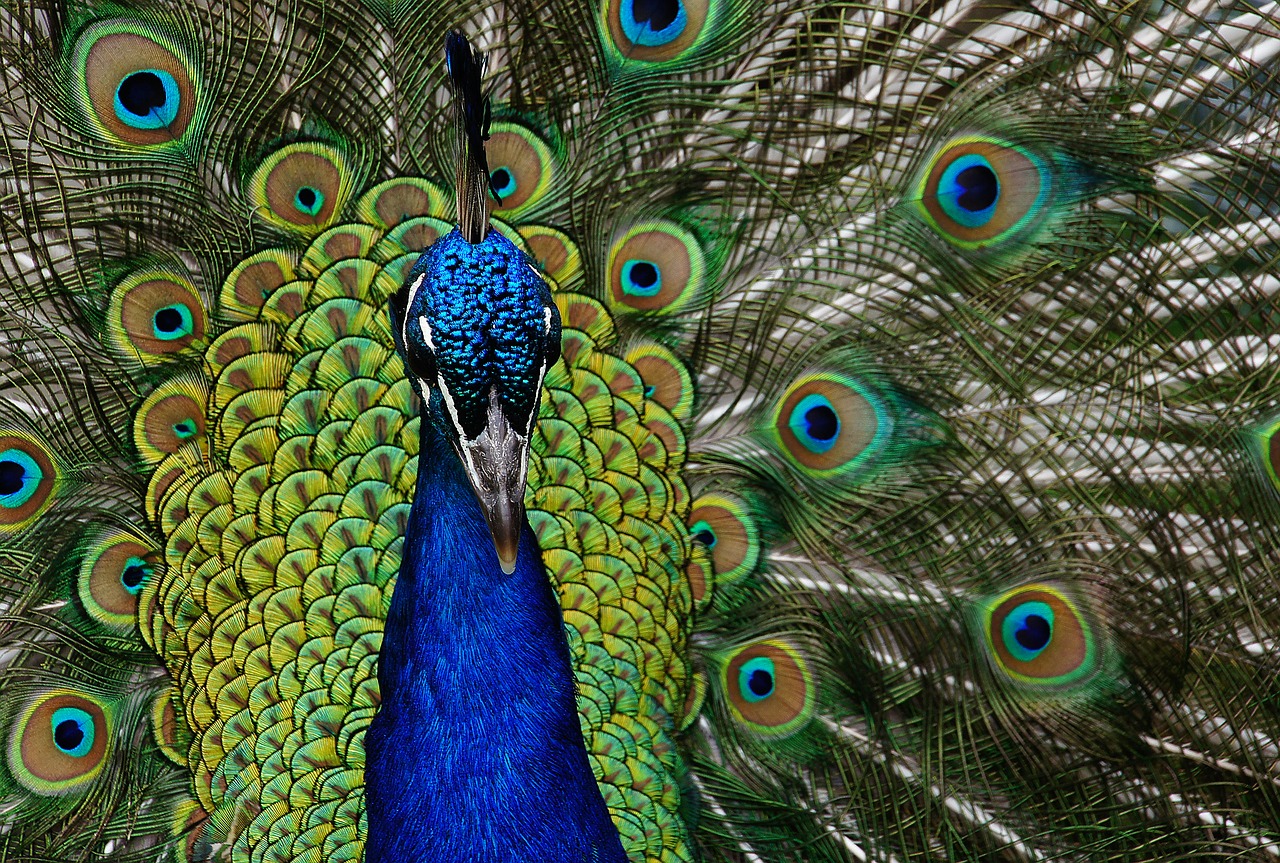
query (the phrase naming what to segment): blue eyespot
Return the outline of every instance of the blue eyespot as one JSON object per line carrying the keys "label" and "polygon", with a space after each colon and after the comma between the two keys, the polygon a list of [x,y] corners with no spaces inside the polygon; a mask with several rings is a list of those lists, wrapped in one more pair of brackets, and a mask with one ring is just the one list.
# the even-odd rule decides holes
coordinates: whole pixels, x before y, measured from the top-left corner
{"label": "blue eyespot", "polygon": [[839,437],[841,425],[839,417],[830,400],[822,394],[811,393],[800,400],[796,405],[788,422],[799,442],[807,449],[815,453],[826,452],[832,448]]}
{"label": "blue eyespot", "polygon": [[661,270],[657,264],[650,261],[638,259],[629,259],[623,265],[621,273],[621,285],[624,293],[635,296],[650,297],[658,295],[662,287]]}
{"label": "blue eyespot", "polygon": [[699,520],[690,527],[690,534],[693,539],[701,543],[709,549],[714,549],[718,541],[718,538],[713,528],[704,520]]}
{"label": "blue eyespot", "polygon": [[743,663],[739,670],[738,683],[740,694],[747,702],[759,702],[774,694],[776,683],[776,672],[774,660],[767,656],[757,656]]}
{"label": "blue eyespot", "polygon": [[192,334],[194,330],[194,320],[191,311],[186,305],[180,303],[164,306],[155,312],[152,319],[152,332],[157,339],[168,341],[178,340]]}
{"label": "blue eyespot", "polygon": [[192,420],[182,420],[173,424],[172,428],[175,435],[178,439],[185,440],[197,435],[198,428]]}
{"label": "blue eyespot", "polygon": [[324,206],[324,195],[320,190],[312,186],[305,185],[298,188],[295,194],[294,205],[299,212],[309,216],[316,216]]}
{"label": "blue eyespot", "polygon": [[153,571],[151,565],[141,558],[135,556],[128,558],[121,572],[120,579],[122,585],[128,593],[135,596],[140,593]]}
{"label": "blue eyespot", "polygon": [[968,228],[978,228],[990,222],[996,212],[1001,192],[999,177],[988,159],[981,154],[969,153],[956,158],[944,171],[939,181],[937,195],[943,212],[958,224]]}
{"label": "blue eyespot", "polygon": [[652,47],[666,45],[679,38],[688,25],[688,18],[683,0],[621,0],[620,21],[625,36],[635,45]]}
{"label": "blue eyespot", "polygon": [[490,173],[492,185],[498,196],[505,199],[514,195],[518,188],[515,173],[505,166],[495,169]]}
{"label": "blue eyespot", "polygon": [[22,506],[35,494],[44,478],[44,473],[39,464],[28,454],[17,448],[9,448],[0,453],[0,507],[13,509]]}
{"label": "blue eyespot", "polygon": [[1053,634],[1054,612],[1048,604],[1040,601],[1027,601],[1014,608],[1005,618],[1001,627],[1003,643],[1011,655],[1019,661],[1028,662],[1040,655],[1051,643]]}
{"label": "blue eyespot", "polygon": [[51,719],[53,741],[58,750],[73,757],[82,757],[89,754],[94,746],[95,728],[92,716],[85,710],[74,707],[60,707],[53,712]]}
{"label": "blue eyespot", "polygon": [[132,128],[150,130],[168,127],[178,116],[181,98],[177,81],[169,72],[157,69],[146,69],[133,72],[122,79],[116,89],[114,99],[114,110],[119,120]]}

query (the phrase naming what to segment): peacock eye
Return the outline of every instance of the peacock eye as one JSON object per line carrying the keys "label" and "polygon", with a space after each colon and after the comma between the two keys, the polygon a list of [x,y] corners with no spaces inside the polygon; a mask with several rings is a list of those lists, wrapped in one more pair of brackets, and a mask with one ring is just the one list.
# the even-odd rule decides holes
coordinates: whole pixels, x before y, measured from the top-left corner
{"label": "peacock eye", "polygon": [[89,696],[65,690],[55,690],[37,699],[23,712],[9,751],[12,759],[9,765],[19,783],[42,795],[57,795],[80,789],[100,773],[107,759],[109,747],[109,706]]}
{"label": "peacock eye", "polygon": [[677,39],[688,27],[688,15],[682,0],[622,0],[620,14],[622,31],[634,45],[652,47],[667,45]]}
{"label": "peacock eye", "polygon": [[86,29],[76,41],[73,58],[77,98],[92,124],[111,141],[125,145],[145,147],[169,146],[181,140],[197,116],[199,72],[175,42],[135,21],[117,19],[97,22]]}
{"label": "peacock eye", "polygon": [[1034,584],[1009,591],[990,604],[985,623],[987,643],[997,666],[1020,683],[1054,686],[1075,683],[1097,667],[1097,650],[1089,621],[1082,608],[1065,592],[1049,584]]}
{"label": "peacock eye", "polygon": [[1050,175],[1043,160],[1028,149],[992,138],[969,136],[949,142],[935,156],[921,182],[919,201],[924,217],[947,239],[964,248],[982,248],[1015,234],[1032,222],[1044,211],[1050,188]]}
{"label": "peacock eye", "polygon": [[767,656],[758,656],[743,663],[738,674],[739,693],[744,700],[752,703],[762,701],[775,693],[775,662]]}
{"label": "peacock eye", "polygon": [[154,551],[141,543],[137,537],[122,530],[103,530],[92,535],[84,545],[84,552],[78,569],[77,586],[79,597],[86,611],[98,622],[117,631],[128,632],[134,629],[139,596],[153,575],[155,568],[148,558]]}
{"label": "peacock eye", "polygon": [[1054,614],[1050,606],[1043,602],[1035,601],[1027,601],[1020,604],[1011,610],[1003,621],[1001,635],[1005,649],[1020,662],[1030,662],[1042,653],[1050,645],[1053,635],[1053,626]]}
{"label": "peacock eye", "polygon": [[616,49],[624,60],[655,63],[679,58],[696,45],[711,28],[707,26],[711,5],[709,0],[606,0],[604,10],[607,32],[611,46]]}
{"label": "peacock eye", "polygon": [[705,545],[710,553],[712,568],[717,583],[729,583],[750,573],[757,565],[760,553],[759,533],[753,516],[744,502],[736,498],[713,493],[702,495],[694,501],[689,518],[689,531],[692,538]]}
{"label": "peacock eye", "polygon": [[205,431],[205,408],[208,398],[207,388],[199,379],[184,376],[171,379],[158,386],[143,402],[139,408],[134,420],[134,442],[143,458],[150,463],[157,463],[168,454],[178,451],[186,442],[200,437]]}
{"label": "peacock eye", "polygon": [[7,509],[15,509],[25,504],[39,491],[44,474],[42,468],[31,455],[19,448],[11,447],[0,453],[0,505]]}
{"label": "peacock eye", "polygon": [[296,190],[294,198],[294,205],[297,210],[304,215],[313,217],[320,213],[323,207],[325,199],[324,193],[312,185],[302,185]]}
{"label": "peacock eye", "polygon": [[58,478],[54,460],[49,450],[35,439],[16,431],[7,433],[0,429],[0,531],[27,527],[51,504],[58,486]]}
{"label": "peacock eye", "polygon": [[89,712],[79,707],[65,706],[54,710],[51,718],[52,734],[52,741],[59,751],[76,758],[84,758],[92,749],[96,733],[94,719]]}
{"label": "peacock eye", "polygon": [[787,735],[804,726],[812,715],[815,702],[815,682],[808,669],[808,663],[794,646],[782,639],[770,639],[752,643],[737,649],[728,656],[722,679],[726,690],[729,706],[737,719],[759,733],[771,736]]}
{"label": "peacock eye", "polygon": [[154,314],[152,320],[152,334],[158,339],[164,341],[174,341],[193,334],[195,327],[194,317],[189,307],[183,304],[172,304],[160,308]]}
{"label": "peacock eye", "polygon": [[485,150],[491,169],[490,177],[493,188],[502,200],[494,209],[508,218],[518,216],[542,200],[553,184],[556,159],[548,143],[526,126],[508,121],[494,122]]}
{"label": "peacock eye", "polygon": [[675,313],[701,300],[706,266],[705,256],[699,242],[692,233],[676,223],[664,220],[657,220],[635,226],[617,241],[610,252],[609,267],[609,290],[613,302],[625,310],[668,314]]}
{"label": "peacock eye", "polygon": [[787,390],[777,408],[775,430],[786,456],[803,469],[828,473],[847,470],[862,463],[883,447],[893,424],[892,417],[881,400],[870,387],[856,378],[831,372],[815,372],[800,376]]}
{"label": "peacock eye", "polygon": [[717,543],[717,537],[713,528],[704,520],[699,520],[690,527],[690,534],[691,538],[701,543],[710,550],[714,549]]}
{"label": "peacock eye", "polygon": [[817,393],[811,393],[802,398],[792,411],[788,421],[797,441],[808,450],[815,453],[825,453],[833,447],[840,433],[840,419],[832,402],[824,395]]}
{"label": "peacock eye", "polygon": [[181,100],[179,85],[174,75],[162,69],[142,69],[125,76],[116,88],[114,102],[115,115],[122,122],[135,129],[153,130],[168,127],[178,117]]}
{"label": "peacock eye", "polygon": [[161,268],[146,268],[127,275],[113,288],[104,335],[110,346],[122,356],[143,361],[171,356],[187,349],[204,337],[207,323],[203,304],[192,282],[178,271]]}
{"label": "peacock eye", "polygon": [[341,148],[322,142],[298,142],[279,147],[261,160],[246,182],[246,193],[256,215],[277,227],[307,236],[314,236],[330,226],[344,208],[352,187],[352,164]]}
{"label": "peacock eye", "polygon": [[511,169],[505,166],[501,166],[491,171],[491,178],[493,186],[498,195],[504,199],[514,196],[518,188],[515,176]]}
{"label": "peacock eye", "polygon": [[661,291],[662,281],[660,265],[652,261],[640,259],[628,259],[623,263],[621,277],[621,286],[624,293],[633,296],[646,298],[655,296]]}

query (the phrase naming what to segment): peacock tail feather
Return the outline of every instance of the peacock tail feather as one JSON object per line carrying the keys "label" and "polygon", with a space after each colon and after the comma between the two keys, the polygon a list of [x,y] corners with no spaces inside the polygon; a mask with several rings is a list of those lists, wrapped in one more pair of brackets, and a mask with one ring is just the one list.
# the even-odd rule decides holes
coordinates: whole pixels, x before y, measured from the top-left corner
{"label": "peacock tail feather", "polygon": [[420,405],[394,345],[386,307],[425,247],[453,228],[452,152],[441,43],[460,24],[489,55],[494,107],[487,148],[495,225],[542,268],[563,321],[563,359],[546,374],[525,502],[564,612],[588,757],[625,849],[634,861],[1183,860],[1280,858],[1280,365],[1280,3],[1255,0],[1096,3],[1079,0],[861,4],[840,0],[611,0],[546,3],[7,0],[0,12],[0,199],[0,861],[361,861],[364,842],[364,733],[379,706],[377,660],[417,474]]}

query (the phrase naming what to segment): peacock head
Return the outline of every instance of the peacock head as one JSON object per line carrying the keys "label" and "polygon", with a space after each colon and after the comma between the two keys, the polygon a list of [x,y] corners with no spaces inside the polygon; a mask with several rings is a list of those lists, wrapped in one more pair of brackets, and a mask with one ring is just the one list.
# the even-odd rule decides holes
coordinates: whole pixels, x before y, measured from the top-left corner
{"label": "peacock head", "polygon": [[514,569],[524,516],[523,503],[529,446],[544,375],[560,354],[560,317],[545,281],[520,249],[496,230],[490,229],[479,242],[469,242],[457,228],[425,251],[390,304],[394,336],[410,377],[427,407],[427,414],[456,450],[484,513],[502,569],[509,575]]}

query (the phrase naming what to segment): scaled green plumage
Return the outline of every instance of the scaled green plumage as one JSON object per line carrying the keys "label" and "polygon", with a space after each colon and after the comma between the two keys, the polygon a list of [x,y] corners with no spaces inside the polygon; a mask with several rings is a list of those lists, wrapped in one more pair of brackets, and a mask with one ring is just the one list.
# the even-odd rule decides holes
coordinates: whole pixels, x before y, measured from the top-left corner
{"label": "scaled green plumage", "polygon": [[565,358],[546,375],[526,504],[564,608],[591,764],[629,855],[638,860],[1262,860],[1280,857],[1280,579],[1280,377],[1275,360],[1280,261],[1280,7],[1271,2],[858,4],[845,2],[353,3],[9,3],[0,10],[0,199],[0,860],[359,861],[363,842],[363,733],[378,706],[376,661],[416,472],[417,399],[393,346],[385,304],[424,247],[452,228],[452,146],[438,45],[460,23],[490,55],[495,110],[489,149],[499,228],[529,251],[556,286]]}

